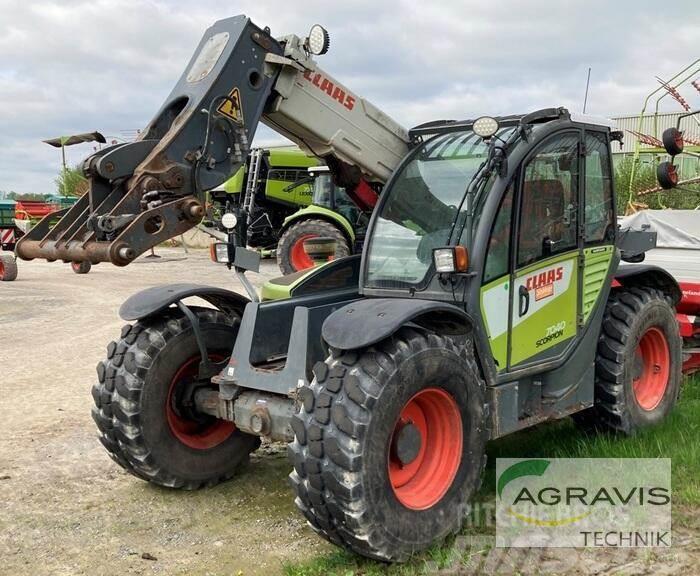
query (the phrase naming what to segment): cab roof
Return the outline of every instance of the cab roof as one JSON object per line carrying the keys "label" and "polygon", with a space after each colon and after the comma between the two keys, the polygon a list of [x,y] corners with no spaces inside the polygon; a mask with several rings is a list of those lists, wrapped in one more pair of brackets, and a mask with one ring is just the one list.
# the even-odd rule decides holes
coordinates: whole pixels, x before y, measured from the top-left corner
{"label": "cab roof", "polygon": [[[590,125],[595,125],[613,129],[617,126],[614,121],[599,116],[571,113],[565,107],[541,109],[527,114],[520,114],[494,117],[502,128],[516,126],[520,124],[540,124],[564,118],[569,119],[573,122]],[[471,129],[474,123],[478,118],[460,121],[452,120],[445,120],[433,121],[416,126],[409,131],[409,138],[413,144],[424,139],[423,137],[441,133],[467,130]]]}

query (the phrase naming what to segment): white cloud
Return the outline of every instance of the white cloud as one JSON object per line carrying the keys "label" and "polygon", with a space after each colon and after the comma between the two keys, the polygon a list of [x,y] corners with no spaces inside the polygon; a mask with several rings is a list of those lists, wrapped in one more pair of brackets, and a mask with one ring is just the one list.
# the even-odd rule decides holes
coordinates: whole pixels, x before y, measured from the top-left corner
{"label": "white cloud", "polygon": [[[512,113],[562,104],[580,110],[588,65],[593,67],[588,111],[605,115],[639,111],[644,95],[656,87],[654,76],[668,77],[699,54],[697,41],[700,36],[700,4],[695,0],[684,0],[663,5],[649,0],[628,3],[599,0],[579,1],[448,0],[437,2],[362,0],[337,4],[319,0],[288,2],[254,0],[230,1],[85,0],[37,1],[0,0],[0,190],[51,192],[60,154],[40,141],[45,138],[98,129],[106,134],[120,136],[120,130],[142,128],[157,110],[183,70],[205,28],[217,19],[245,12],[260,26],[270,26],[274,35],[302,34],[317,21],[331,31],[331,51],[320,62],[330,73],[408,126],[437,118],[462,118],[484,113]],[[92,149],[86,145],[68,150],[69,161],[76,163]],[[260,129],[259,141],[278,141],[271,130]],[[696,106],[700,103],[697,92],[685,93]],[[664,105],[676,109],[667,98]]]}

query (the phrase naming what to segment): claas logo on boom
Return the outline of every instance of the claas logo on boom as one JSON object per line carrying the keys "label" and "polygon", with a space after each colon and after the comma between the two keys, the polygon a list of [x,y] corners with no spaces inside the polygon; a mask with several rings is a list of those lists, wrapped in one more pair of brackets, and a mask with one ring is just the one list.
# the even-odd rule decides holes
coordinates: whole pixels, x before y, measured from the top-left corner
{"label": "claas logo on boom", "polygon": [[354,96],[348,93],[342,88],[336,85],[330,80],[319,73],[306,70],[303,75],[303,77],[320,90],[325,92],[332,98],[337,101],[349,110],[353,110],[356,100]]}

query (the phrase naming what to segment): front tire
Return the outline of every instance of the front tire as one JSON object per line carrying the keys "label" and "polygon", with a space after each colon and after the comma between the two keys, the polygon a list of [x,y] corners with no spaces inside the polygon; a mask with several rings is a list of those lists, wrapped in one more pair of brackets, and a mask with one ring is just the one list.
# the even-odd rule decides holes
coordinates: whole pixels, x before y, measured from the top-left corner
{"label": "front tire", "polygon": [[485,424],[484,385],[469,347],[458,348],[451,339],[404,328],[388,340],[363,350],[344,352],[316,365],[312,385],[301,390],[302,407],[291,423],[296,436],[288,451],[295,467],[289,478],[296,493],[296,504],[313,528],[328,540],[364,556],[385,561],[403,561],[460,529],[469,509],[469,504],[479,487],[485,462]]}
{"label": "front tire", "polygon": [[[259,438],[237,431],[233,423],[193,412],[184,398],[189,384],[195,378],[201,356],[189,320],[178,309],[167,309],[158,315],[123,327],[120,341],[109,343],[108,358],[97,366],[99,381],[92,389],[94,404],[92,414],[100,433],[100,440],[114,461],[135,476],[162,486],[189,490],[216,484],[231,477],[238,468],[259,445]],[[241,318],[228,316],[217,310],[192,307],[199,320],[202,333],[211,361],[222,361],[230,355],[238,330]]]}
{"label": "front tire", "polygon": [[14,281],[17,277],[18,273],[18,269],[16,261],[14,257],[5,255],[0,255],[0,281]]}
{"label": "front tire", "polygon": [[344,233],[336,226],[324,220],[314,219],[305,219],[292,224],[282,235],[277,246],[277,261],[283,275],[291,274],[300,270],[311,268],[314,264],[313,260],[306,254],[303,244],[305,240],[317,237],[333,238],[336,242],[336,249],[334,258],[340,258],[350,255],[351,247]]}
{"label": "front tire", "polygon": [[679,396],[681,380],[681,337],[673,308],[660,290],[648,287],[618,288],[607,303],[598,345],[596,363],[595,402],[592,408],[574,416],[574,420],[588,430],[615,432],[630,435],[644,428],[662,422],[672,410]]}

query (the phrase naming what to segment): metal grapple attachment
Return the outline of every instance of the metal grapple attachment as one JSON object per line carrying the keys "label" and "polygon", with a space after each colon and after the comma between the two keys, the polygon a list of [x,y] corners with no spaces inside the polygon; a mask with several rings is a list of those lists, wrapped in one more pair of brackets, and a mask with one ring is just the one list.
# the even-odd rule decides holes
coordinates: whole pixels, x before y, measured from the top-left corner
{"label": "metal grapple attachment", "polygon": [[71,208],[45,218],[17,243],[16,252],[19,258],[74,261],[107,262],[124,266],[155,245],[181,234],[196,225],[204,214],[203,198],[205,192],[221,184],[244,163],[254,134],[277,74],[276,70],[264,65],[268,55],[281,55],[283,50],[278,42],[242,15],[217,22],[207,30],[188,66],[159,112],[135,142],[119,144],[101,150],[84,161],[82,169],[89,182],[89,191]]}
{"label": "metal grapple attachment", "polygon": [[[127,265],[139,255],[156,245],[188,230],[201,220],[204,210],[200,201],[193,195],[178,197],[175,192],[170,198],[159,188],[148,192],[144,185],[143,179],[126,189],[123,183],[116,184],[97,175],[89,172],[90,189],[72,207],[46,217],[21,239],[16,248],[17,255],[24,259],[42,258],[49,261],[60,260],[77,262],[88,261],[93,263],[108,262],[121,266]],[[99,164],[100,156],[96,154],[85,162],[94,165]],[[118,152],[118,148],[106,152]]]}

